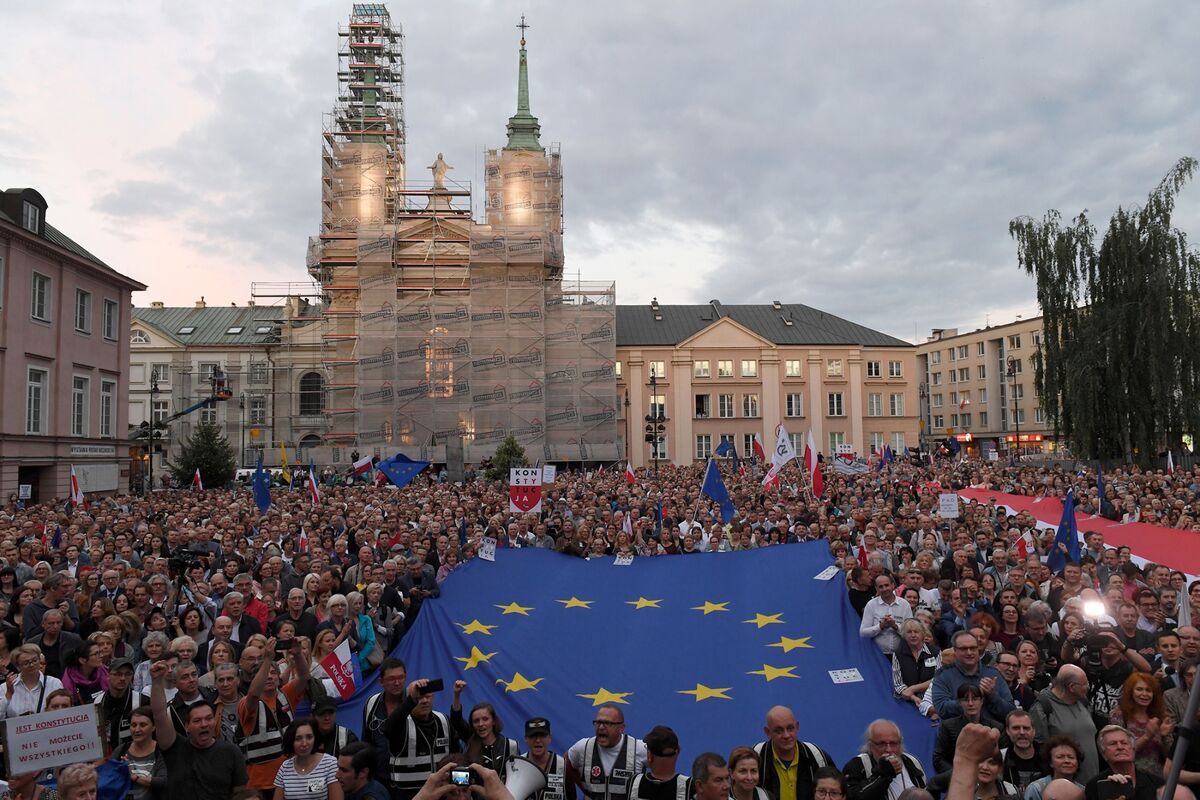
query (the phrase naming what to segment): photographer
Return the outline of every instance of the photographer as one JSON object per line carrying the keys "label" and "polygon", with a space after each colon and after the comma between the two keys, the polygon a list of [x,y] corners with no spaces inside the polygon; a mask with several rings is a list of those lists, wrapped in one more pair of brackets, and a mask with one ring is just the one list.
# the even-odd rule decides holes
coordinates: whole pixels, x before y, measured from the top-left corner
{"label": "photographer", "polygon": [[1107,720],[1112,711],[1119,703],[1124,683],[1135,670],[1148,673],[1152,672],[1150,665],[1141,654],[1121,641],[1112,628],[1096,628],[1094,624],[1089,624],[1082,630],[1075,631],[1068,640],[1076,657],[1071,659],[1084,668],[1090,685],[1089,700],[1093,714],[1099,719]]}

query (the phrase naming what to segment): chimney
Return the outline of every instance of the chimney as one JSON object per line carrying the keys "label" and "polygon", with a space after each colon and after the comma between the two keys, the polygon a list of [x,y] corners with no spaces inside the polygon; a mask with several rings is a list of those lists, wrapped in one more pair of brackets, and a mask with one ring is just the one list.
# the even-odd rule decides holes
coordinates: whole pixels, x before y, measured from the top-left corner
{"label": "chimney", "polygon": [[150,305],[151,309],[163,309],[165,306],[163,301],[152,301]]}
{"label": "chimney", "polygon": [[203,295],[195,304],[195,308],[200,309],[206,308],[206,304]]}

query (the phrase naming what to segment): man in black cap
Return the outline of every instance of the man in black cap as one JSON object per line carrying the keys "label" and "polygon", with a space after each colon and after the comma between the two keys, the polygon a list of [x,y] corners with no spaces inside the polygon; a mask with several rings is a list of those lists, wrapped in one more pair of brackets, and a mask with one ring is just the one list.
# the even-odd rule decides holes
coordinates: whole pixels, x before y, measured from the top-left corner
{"label": "man in black cap", "polygon": [[312,705],[312,714],[317,723],[316,740],[316,749],[338,759],[348,744],[358,741],[357,736],[347,728],[336,723],[336,702],[327,695],[318,698]]}
{"label": "man in black cap", "polygon": [[134,663],[130,658],[120,657],[112,660],[109,667],[109,688],[95,697],[94,702],[98,709],[105,744],[110,751],[132,738],[129,727],[131,711],[143,704],[144,697],[131,689],[134,670]]}
{"label": "man in black cap", "polygon": [[576,800],[575,788],[566,780],[566,762],[563,757],[550,751],[551,734],[549,721],[541,716],[526,720],[524,737],[528,750],[522,755],[539,767],[547,775],[547,783],[546,787],[527,798],[518,798],[515,800]]}
{"label": "man in black cap", "polygon": [[669,727],[660,725],[653,728],[644,738],[647,751],[647,773],[638,775],[633,778],[630,790],[630,800],[686,800],[690,795],[690,779],[676,771],[677,760],[680,752],[680,744],[676,733]]}

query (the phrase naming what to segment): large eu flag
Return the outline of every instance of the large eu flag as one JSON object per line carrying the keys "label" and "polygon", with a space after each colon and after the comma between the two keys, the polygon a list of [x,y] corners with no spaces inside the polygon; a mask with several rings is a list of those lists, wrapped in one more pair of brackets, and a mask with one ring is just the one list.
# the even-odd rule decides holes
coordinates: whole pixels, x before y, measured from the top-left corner
{"label": "large eu flag", "polygon": [[[911,704],[894,700],[890,668],[873,641],[859,638],[859,618],[851,608],[840,572],[825,581],[816,577],[832,563],[825,543],[814,542],[732,553],[635,559],[625,567],[609,557],[588,561],[538,549],[498,549],[494,563],[474,558],[445,581],[441,598],[428,601],[394,653],[407,662],[409,679],[442,677],[448,690],[435,700],[435,708],[448,711],[450,686],[460,677],[469,683],[462,699],[465,709],[484,701],[493,703],[508,735],[519,737],[528,717],[544,716],[551,720],[555,750],[563,752],[578,739],[592,735],[596,706],[617,703],[625,713],[628,733],[641,737],[657,724],[669,725],[680,735],[685,765],[706,749],[727,754],[736,746],[762,741],[766,711],[778,703],[794,709],[802,738],[824,746],[841,764],[860,751],[864,730],[876,718],[894,719],[904,732],[906,749],[928,764],[935,731]],[[339,722],[358,731],[365,697],[379,691],[377,675],[339,710]],[[839,683],[830,672],[856,669],[862,680]]]}

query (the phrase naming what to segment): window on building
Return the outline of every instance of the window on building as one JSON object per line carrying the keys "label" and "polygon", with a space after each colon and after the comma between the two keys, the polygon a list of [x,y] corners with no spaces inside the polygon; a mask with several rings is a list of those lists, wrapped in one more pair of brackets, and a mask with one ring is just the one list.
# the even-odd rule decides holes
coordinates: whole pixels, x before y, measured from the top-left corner
{"label": "window on building", "polygon": [[750,458],[754,456],[753,445],[754,433],[744,433],[742,436],[742,443],[741,454],[743,458]]}
{"label": "window on building", "polygon": [[225,331],[226,335],[238,335],[242,333],[245,327],[242,326],[231,326]]}
{"label": "window on building", "polygon": [[46,421],[47,417],[48,383],[49,374],[47,370],[32,368],[28,368],[27,376],[26,434],[43,435],[47,433]]}
{"label": "window on building", "polygon": [[34,319],[47,322],[51,321],[51,277],[35,272],[32,274],[31,291],[31,315]]}
{"label": "window on building", "polygon": [[269,335],[273,333],[273,329],[271,325],[260,325],[255,328],[255,335]]}
{"label": "window on building", "polygon": [[193,334],[195,330],[195,326],[182,326],[177,330],[177,335],[189,335]]}
{"label": "window on building", "polygon": [[249,400],[248,418],[250,425],[262,425],[266,424],[266,398],[261,396],[252,396]]}
{"label": "window on building", "polygon": [[620,379],[623,375],[622,361],[618,360],[614,362],[614,366],[615,376]]}
{"label": "window on building", "polygon": [[743,417],[752,418],[760,417],[759,404],[759,395],[756,393],[748,393],[743,395]]}
{"label": "window on building", "polygon": [[157,400],[153,402],[152,415],[152,423],[156,425],[164,423],[169,414],[169,401],[163,401]]}
{"label": "window on building", "polygon": [[81,376],[74,376],[72,383],[71,410],[71,435],[76,436],[87,436],[88,411],[89,379]]}
{"label": "window on building", "polygon": [[322,376],[315,372],[309,372],[302,375],[299,382],[299,415],[304,416],[313,416],[320,415],[324,406],[324,381]]}
{"label": "window on building", "polygon": [[152,365],[151,372],[151,380],[161,384],[169,384],[170,380],[170,369],[168,364],[164,363],[157,363]]}
{"label": "window on building", "polygon": [[931,407],[935,408],[939,408],[943,406],[944,397],[941,393],[931,394]]}
{"label": "window on building", "polygon": [[[935,372],[937,373],[932,373],[931,378],[932,385],[938,386],[943,384],[943,373],[939,372]],[[953,371],[950,372],[953,374]]]}
{"label": "window on building", "polygon": [[959,393],[956,391],[950,393],[949,399],[952,406],[957,406],[959,402]]}
{"label": "window on building", "polygon": [[986,404],[988,400],[987,388],[983,389],[978,389],[978,402],[981,404]]}
{"label": "window on building", "polygon": [[668,446],[667,437],[664,435],[660,441],[650,443],[650,459],[668,459]]}
{"label": "window on building", "polygon": [[802,393],[788,393],[785,397],[785,415],[789,417],[804,417],[804,412],[803,397]]}
{"label": "window on building", "polygon": [[718,416],[721,418],[731,418],[735,416],[734,395],[730,394],[723,394],[718,396]]}
{"label": "window on building", "polygon": [[898,360],[889,360],[889,378],[902,378],[902,362]]}
{"label": "window on building", "polygon": [[720,378],[733,377],[733,360],[718,360],[717,364],[718,376]]}
{"label": "window on building", "polygon": [[965,367],[959,369],[959,382],[968,382],[970,379],[970,373],[969,368]]}
{"label": "window on building", "polygon": [[905,436],[904,432],[893,432],[891,435],[891,448],[894,454],[902,454],[906,446],[905,441]]}
{"label": "window on building", "polygon": [[968,358],[969,354],[968,349],[968,345],[962,345],[957,348],[957,357],[960,359],[964,359]]}
{"label": "window on building", "polygon": [[785,360],[785,377],[790,377],[797,378],[802,377],[801,362],[800,360]]}
{"label": "window on building", "polygon": [[1042,333],[1036,332],[1031,334],[1031,338],[1033,347],[1040,349],[1042,342]]}
{"label": "window on building", "polygon": [[828,393],[827,411],[827,415],[831,417],[837,417],[844,416],[843,393],[839,392]]}
{"label": "window on building", "polygon": [[1023,399],[1024,396],[1023,385],[1018,383],[1013,385],[1013,397],[1018,400]]}
{"label": "window on building", "polygon": [[889,411],[891,416],[905,416],[905,398],[903,393],[891,393],[889,397]]}
{"label": "window on building", "polygon": [[949,372],[950,383],[957,383],[958,379],[958,371],[955,369],[951,369]]}
{"label": "window on building", "polygon": [[76,293],[74,323],[76,332],[91,333],[91,293],[85,291],[81,289],[76,289]]}
{"label": "window on building", "polygon": [[929,353],[929,363],[935,365],[941,363],[941,351],[933,351]]}
{"label": "window on building", "polygon": [[877,361],[866,361],[866,378],[881,378],[881,362]]}
{"label": "window on building", "polygon": [[695,459],[707,459],[711,457],[712,453],[712,434],[698,434],[696,437],[696,446]]}
{"label": "window on building", "polygon": [[985,342],[977,342],[977,355],[984,356],[986,352],[986,347]]}
{"label": "window on building", "polygon": [[1007,362],[1009,368],[1013,372],[1017,374],[1022,374],[1023,370],[1023,362],[1019,359],[1013,359]]}
{"label": "window on building", "polygon": [[648,375],[653,376],[658,380],[661,380],[665,378],[665,362],[660,360],[661,361],[652,361],[648,362]]}
{"label": "window on building", "polygon": [[710,363],[708,360],[697,360],[693,362],[693,377],[700,378],[707,378],[711,376]]}
{"label": "window on building", "polygon": [[1026,420],[1025,409],[1015,409],[1015,417],[1016,421],[1020,424],[1025,424]]}
{"label": "window on building", "polygon": [[37,206],[25,200],[22,207],[22,227],[31,232],[38,234],[40,230],[40,223],[41,209]]}
{"label": "window on building", "polygon": [[868,397],[867,416],[874,417],[882,416],[882,393],[869,393]]}
{"label": "window on building", "polygon": [[699,394],[694,396],[695,404],[695,418],[707,418],[711,416],[711,396],[707,394]]}
{"label": "window on building", "polygon": [[828,455],[832,456],[836,455],[838,446],[845,444],[845,436],[844,432],[837,431],[829,432],[829,450]]}
{"label": "window on building", "polygon": [[933,428],[943,428],[945,427],[943,415],[933,415]]}
{"label": "window on building", "polygon": [[871,432],[869,435],[869,445],[871,453],[879,453],[882,451],[884,440],[884,434],[880,432]]}
{"label": "window on building", "polygon": [[842,359],[827,359],[826,366],[826,377],[837,378],[843,377],[843,363]]}
{"label": "window on building", "polygon": [[101,384],[100,401],[100,427],[99,436],[108,438],[114,436],[115,421],[116,382],[104,380]]}
{"label": "window on building", "polygon": [[649,413],[654,416],[666,416],[665,395],[651,395],[649,399]]}
{"label": "window on building", "polygon": [[805,450],[806,443],[804,440],[803,435],[797,432],[788,432],[788,438],[793,450],[802,458]]}
{"label": "window on building", "polygon": [[212,425],[218,425],[218,416],[216,408],[205,408],[200,410],[199,415],[199,421],[201,424]]}
{"label": "window on building", "polygon": [[972,423],[972,414],[968,412],[960,414],[960,419],[961,425],[965,428],[969,428]]}
{"label": "window on building", "polygon": [[1014,350],[1021,349],[1021,336],[1017,334],[1008,336],[1008,350]]}
{"label": "window on building", "polygon": [[988,412],[984,411],[980,411],[978,414],[979,418],[979,423],[981,428],[987,428],[988,424]]}
{"label": "window on building", "polygon": [[249,365],[249,383],[255,385],[261,385],[268,383],[268,364],[264,361],[252,361]]}
{"label": "window on building", "polygon": [[986,379],[986,365],[978,365],[977,370],[977,378],[981,380]]}
{"label": "window on building", "polygon": [[111,341],[116,341],[117,337],[118,319],[118,307],[116,302],[108,299],[103,300],[103,307],[102,332],[104,339]]}
{"label": "window on building", "polygon": [[131,331],[130,338],[130,344],[150,344],[150,337],[142,330],[134,329],[136,330]]}
{"label": "window on building", "polygon": [[957,358],[957,350],[953,347],[949,349],[949,357],[950,361],[955,361]]}
{"label": "window on building", "polygon": [[757,377],[758,373],[758,364],[757,360],[741,360],[741,371],[742,377],[751,378]]}
{"label": "window on building", "polygon": [[1034,410],[1035,422],[1037,424],[1044,424],[1046,420],[1045,411],[1040,407]]}

